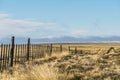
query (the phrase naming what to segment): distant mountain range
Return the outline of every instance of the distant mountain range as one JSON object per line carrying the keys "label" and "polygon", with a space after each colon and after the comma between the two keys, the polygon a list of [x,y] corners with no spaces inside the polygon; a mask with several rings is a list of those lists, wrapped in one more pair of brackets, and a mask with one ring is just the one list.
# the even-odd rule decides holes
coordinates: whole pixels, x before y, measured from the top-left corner
{"label": "distant mountain range", "polygon": [[[92,36],[86,37],[79,37],[75,38],[77,37],[72,37],[66,36],[66,37],[52,38],[45,38],[31,39],[31,43],[87,43],[91,42],[95,43],[104,42],[120,42],[120,36],[117,36],[103,37]],[[15,43],[27,43],[27,38],[15,38]],[[4,38],[0,40],[0,43],[10,43],[10,38]]]}

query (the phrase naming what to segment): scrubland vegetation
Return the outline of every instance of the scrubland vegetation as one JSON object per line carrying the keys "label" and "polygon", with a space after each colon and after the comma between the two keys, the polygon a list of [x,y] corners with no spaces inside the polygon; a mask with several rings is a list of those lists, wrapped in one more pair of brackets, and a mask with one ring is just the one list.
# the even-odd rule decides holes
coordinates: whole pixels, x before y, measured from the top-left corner
{"label": "scrubland vegetation", "polygon": [[65,52],[61,53],[54,53],[50,56],[52,57],[46,55],[44,58],[38,59],[28,63],[27,61],[25,64],[19,64],[10,69],[3,72],[0,77],[0,80],[120,80],[120,49],[118,48],[112,51],[111,49],[108,54],[101,49],[97,51],[91,52],[87,52],[83,51],[82,53],[78,51],[76,54],[72,53]]}

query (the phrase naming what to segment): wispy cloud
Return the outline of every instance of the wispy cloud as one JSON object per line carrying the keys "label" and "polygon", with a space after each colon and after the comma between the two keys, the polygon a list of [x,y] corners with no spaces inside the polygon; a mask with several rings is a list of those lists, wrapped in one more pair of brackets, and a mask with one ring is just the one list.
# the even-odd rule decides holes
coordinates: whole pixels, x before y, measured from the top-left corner
{"label": "wispy cloud", "polygon": [[0,18],[3,18],[11,16],[9,14],[1,13],[0,14]]}
{"label": "wispy cloud", "polygon": [[86,30],[70,28],[65,26],[60,25],[62,24],[52,23],[48,23],[40,22],[35,19],[17,19],[12,16],[13,15],[7,14],[0,14],[0,38],[13,36],[13,35],[19,37],[23,37],[28,36],[26,37],[30,36],[29,37],[37,38],[41,37],[39,38],[46,38],[57,37],[70,36],[75,37],[79,37],[79,36],[87,34],[87,31]]}
{"label": "wispy cloud", "polygon": [[56,24],[52,23],[45,23],[32,20],[33,21],[29,20],[25,20],[10,18],[12,17],[8,14],[0,14],[0,37],[3,37],[11,35],[23,36],[27,34],[28,33],[32,33],[38,29],[47,29],[51,28]]}
{"label": "wispy cloud", "polygon": [[80,36],[84,37],[82,36],[87,36],[88,33],[90,33],[86,30],[78,29],[79,28],[75,29],[72,29],[70,33],[72,36],[73,37],[82,37]]}

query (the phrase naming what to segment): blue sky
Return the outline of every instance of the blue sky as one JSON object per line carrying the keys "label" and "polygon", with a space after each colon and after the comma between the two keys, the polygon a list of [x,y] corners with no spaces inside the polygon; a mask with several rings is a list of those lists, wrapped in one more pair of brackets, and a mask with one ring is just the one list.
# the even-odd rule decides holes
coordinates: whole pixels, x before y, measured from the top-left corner
{"label": "blue sky", "polygon": [[19,37],[29,37],[33,38],[54,37],[68,36],[77,37],[98,36],[103,36],[101,37],[110,36],[120,36],[120,0],[0,0],[0,38],[3,38],[13,36],[13,35]]}

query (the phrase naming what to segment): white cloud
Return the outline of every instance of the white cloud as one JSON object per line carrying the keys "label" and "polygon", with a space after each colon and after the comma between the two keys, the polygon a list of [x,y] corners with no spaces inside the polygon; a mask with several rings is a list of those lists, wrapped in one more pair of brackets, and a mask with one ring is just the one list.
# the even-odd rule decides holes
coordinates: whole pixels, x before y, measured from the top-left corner
{"label": "white cloud", "polygon": [[29,20],[24,20],[11,18],[9,14],[0,14],[0,38],[5,37],[11,35],[23,36],[27,34],[28,33],[32,33],[38,29],[47,29],[54,28],[52,27],[56,24],[52,23],[47,23],[39,22],[32,20],[33,21]]}
{"label": "white cloud", "polygon": [[76,28],[76,30],[74,26],[74,28],[68,28],[70,27],[66,28],[61,26],[58,27],[57,25],[57,27],[51,30],[50,29],[49,33],[45,34],[47,32],[49,31],[47,31],[45,31],[41,34],[39,35],[43,38],[47,38],[46,37],[50,38],[57,37],[66,37],[64,36],[73,37],[85,37],[86,35],[87,33],[88,35],[88,31],[80,29],[81,28]]}
{"label": "white cloud", "polygon": [[87,31],[77,28],[77,30],[75,27],[71,28],[64,26],[60,25],[62,24],[50,23],[45,23],[37,21],[37,20],[32,18],[32,21],[31,18],[27,19],[28,18],[24,19],[14,19],[11,15],[7,14],[0,14],[0,38],[6,37],[10,37],[14,35],[14,36],[21,37],[26,37],[24,36],[29,37],[35,38],[50,37],[48,38],[55,37],[69,36],[76,37],[81,37],[79,36],[84,35],[88,33]]}
{"label": "white cloud", "polygon": [[[58,37],[62,37],[66,36],[73,37],[83,37],[88,35],[86,34],[90,33],[86,30],[82,29],[79,27],[64,27],[66,26],[62,27],[60,26],[58,27],[54,30],[52,34],[53,34],[53,36]],[[56,36],[56,35],[57,35],[58,36]]]}
{"label": "white cloud", "polygon": [[75,37],[82,37],[80,36],[84,37],[82,36],[88,36],[85,34],[88,34],[88,31],[80,29],[74,29],[72,30],[71,30],[70,34]]}
{"label": "white cloud", "polygon": [[10,16],[9,14],[1,13],[0,14],[0,18],[4,18]]}

